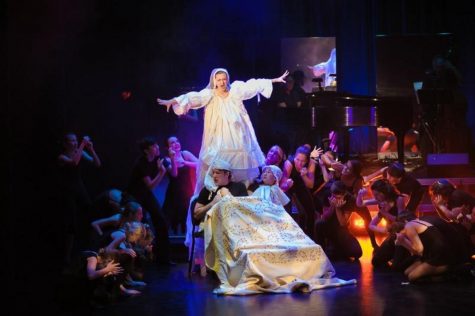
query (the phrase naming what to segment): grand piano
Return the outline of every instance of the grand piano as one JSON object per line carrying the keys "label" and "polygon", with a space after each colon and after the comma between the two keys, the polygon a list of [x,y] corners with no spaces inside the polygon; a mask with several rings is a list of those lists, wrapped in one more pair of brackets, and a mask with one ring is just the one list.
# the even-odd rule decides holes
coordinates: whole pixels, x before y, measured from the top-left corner
{"label": "grand piano", "polygon": [[[380,97],[356,95],[335,92],[333,91],[320,91],[307,94],[305,107],[309,113],[311,127],[318,130],[322,133],[327,133],[331,130],[347,130],[352,127],[365,126],[374,126],[372,127],[384,126],[389,128],[394,131],[397,137],[398,161],[404,162],[404,134],[412,127],[413,119],[413,105],[412,98],[404,96],[398,97]],[[349,148],[348,137],[346,137],[344,143],[344,150],[345,154],[349,154]]]}

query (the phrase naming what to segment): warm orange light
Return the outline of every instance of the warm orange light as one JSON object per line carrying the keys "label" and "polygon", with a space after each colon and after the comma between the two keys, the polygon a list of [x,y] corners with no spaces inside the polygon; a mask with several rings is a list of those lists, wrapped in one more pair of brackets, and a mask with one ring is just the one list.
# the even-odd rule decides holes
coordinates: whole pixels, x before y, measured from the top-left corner
{"label": "warm orange light", "polygon": [[365,223],[363,219],[359,218],[357,218],[353,220],[353,225],[357,228],[363,228],[365,227]]}
{"label": "warm orange light", "polygon": [[380,223],[380,224],[382,227],[386,227],[387,225],[387,223],[385,219],[383,218]]}

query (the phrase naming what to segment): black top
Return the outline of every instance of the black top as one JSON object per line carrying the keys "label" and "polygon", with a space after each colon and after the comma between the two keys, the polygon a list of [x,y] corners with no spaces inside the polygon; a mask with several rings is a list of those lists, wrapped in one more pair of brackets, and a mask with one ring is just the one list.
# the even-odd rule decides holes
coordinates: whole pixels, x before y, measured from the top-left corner
{"label": "black top", "polygon": [[[390,209],[388,213],[396,217],[397,220],[398,214],[397,201],[394,206]],[[377,215],[380,219],[384,219],[383,218],[390,223],[391,222],[392,222],[391,220],[385,217],[381,211],[378,211]]]}
{"label": "black top", "polygon": [[78,165],[70,165],[68,164],[59,166],[58,171],[60,187],[63,191],[75,194],[79,192],[81,193],[85,188],[82,178],[81,173],[82,160],[81,159]]}
{"label": "black top", "polygon": [[448,203],[448,208],[451,209],[455,207],[459,207],[465,205],[469,206],[470,211],[475,205],[475,197],[472,196],[466,192],[456,189],[457,190],[453,191],[449,198]]}
{"label": "black top", "polygon": [[293,193],[299,194],[306,191],[310,192],[309,191],[305,184],[305,183],[300,173],[296,168],[293,159],[288,161],[292,163],[292,169],[289,178],[292,179],[294,183],[292,187],[287,191],[289,195]]}
{"label": "black top", "polygon": [[[406,209],[412,212],[415,212],[424,194],[424,190],[419,182],[411,175],[405,174],[399,183],[395,185],[396,189],[401,193],[409,195],[410,199],[406,207]],[[385,174],[385,178],[387,178],[387,174]]]}
{"label": "black top", "polygon": [[220,188],[225,187],[228,189],[233,196],[248,196],[248,194],[246,188],[244,184],[239,182],[231,182],[227,185],[218,187],[218,188],[215,192],[211,192],[205,187],[201,190],[196,202],[205,205],[209,204],[214,198]]}
{"label": "black top", "polygon": [[449,253],[450,263],[459,263],[466,262],[470,260],[471,252],[472,247],[469,235],[466,229],[461,225],[457,223],[451,222],[447,222],[438,216],[430,215],[420,218],[422,220],[431,224],[439,230],[443,236],[445,241],[448,243],[450,252]]}
{"label": "black top", "polygon": [[[449,245],[445,240],[441,232],[434,226],[428,226],[425,231],[419,234],[419,237],[423,246],[422,261],[426,262],[434,266],[440,266],[449,264],[451,260],[450,249]],[[421,224],[427,226],[423,223],[419,222]]]}
{"label": "black top", "polygon": [[[341,209],[344,213],[356,211],[356,201],[353,195],[349,193],[346,193],[344,199],[346,202],[341,208]],[[328,219],[327,222],[335,226],[340,226],[335,210]],[[331,193],[330,193],[325,196],[323,203],[324,207],[330,207],[330,203],[328,199],[331,195]]]}
{"label": "black top", "polygon": [[[127,190],[130,194],[139,199],[151,191],[149,189],[143,180],[144,177],[148,176],[152,179],[156,177],[159,171],[157,165],[157,160],[162,158],[158,157],[149,162],[145,156],[141,156],[135,163],[132,172],[128,186]],[[164,159],[163,165],[166,169],[169,165],[168,160]]]}

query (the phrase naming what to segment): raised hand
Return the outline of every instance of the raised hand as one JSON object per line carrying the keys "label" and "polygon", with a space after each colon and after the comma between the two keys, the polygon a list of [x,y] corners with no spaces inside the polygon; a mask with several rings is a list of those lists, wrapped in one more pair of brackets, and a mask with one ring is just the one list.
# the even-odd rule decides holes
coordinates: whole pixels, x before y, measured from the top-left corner
{"label": "raised hand", "polygon": [[168,152],[170,159],[174,160],[177,156],[176,157],[176,152],[172,149],[170,148],[168,151]]}
{"label": "raised hand", "polygon": [[287,190],[288,190],[293,186],[294,182],[293,180],[289,178],[289,180],[288,178],[284,184],[284,188]]}
{"label": "raised hand", "polygon": [[324,151],[320,148],[317,148],[316,145],[310,154],[310,158],[314,158],[314,159],[319,157],[323,152]]}
{"label": "raised hand", "polygon": [[163,166],[163,164],[164,158],[160,159],[157,159],[157,166],[158,170],[161,170]]}
{"label": "raised hand", "polygon": [[368,191],[366,188],[361,188],[358,192],[358,196],[359,196],[363,197]]}
{"label": "raised hand", "polygon": [[117,263],[113,260],[107,264],[106,269],[108,271],[106,275],[117,275],[122,273],[123,272],[123,268],[120,265],[120,263]]}
{"label": "raised hand", "polygon": [[166,106],[167,110],[167,112],[169,112],[170,107],[174,105],[174,104],[178,104],[176,100],[175,99],[165,100],[158,98],[157,97],[157,102],[158,104]]}
{"label": "raised hand", "polygon": [[332,206],[336,208],[340,208],[346,204],[346,201],[343,199],[338,199],[332,196],[331,195],[328,199],[331,206]]}
{"label": "raised hand", "polygon": [[89,136],[85,136],[83,137],[84,147],[89,150],[93,150],[93,144]]}
{"label": "raised hand", "polygon": [[286,82],[285,79],[289,74],[289,72],[287,69],[284,73],[284,74],[277,78],[272,79],[272,82],[277,83],[277,82],[284,83]]}

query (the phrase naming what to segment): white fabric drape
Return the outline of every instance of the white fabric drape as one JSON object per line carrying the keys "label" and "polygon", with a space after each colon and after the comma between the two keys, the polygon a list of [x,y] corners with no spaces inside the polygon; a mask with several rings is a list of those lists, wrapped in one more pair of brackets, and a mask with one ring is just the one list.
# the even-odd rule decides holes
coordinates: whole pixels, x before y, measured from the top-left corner
{"label": "white fabric drape", "polygon": [[290,200],[284,192],[280,189],[279,185],[271,185],[273,186],[265,185],[261,185],[253,192],[252,196],[260,198],[263,200],[270,201],[275,204],[279,205],[284,206],[290,202]]}
{"label": "white fabric drape", "polygon": [[218,294],[235,295],[245,295],[265,292],[282,293],[289,293],[295,291],[307,292],[323,288],[354,284],[356,280],[345,281],[334,277],[335,271],[331,263],[320,246],[316,244],[300,229],[298,225],[282,207],[256,197],[225,197],[208,212],[204,223],[205,239],[205,261],[207,266],[216,272],[221,284],[214,292]]}

